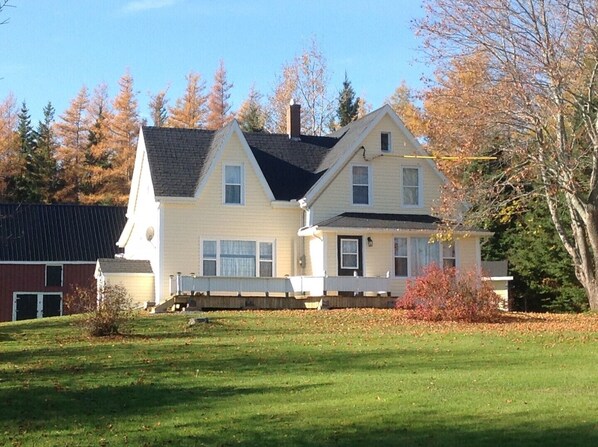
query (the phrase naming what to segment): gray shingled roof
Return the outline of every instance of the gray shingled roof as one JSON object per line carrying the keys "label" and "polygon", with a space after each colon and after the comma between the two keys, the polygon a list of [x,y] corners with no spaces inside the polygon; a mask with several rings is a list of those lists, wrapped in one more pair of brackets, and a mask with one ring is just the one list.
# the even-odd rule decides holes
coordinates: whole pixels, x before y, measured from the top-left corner
{"label": "gray shingled roof", "polygon": [[98,260],[101,272],[104,273],[138,273],[153,274],[150,262],[146,260],[133,260],[121,258],[102,258]]}
{"label": "gray shingled roof", "polygon": [[[348,228],[371,229],[402,230],[420,230],[437,231],[440,227],[442,223],[441,219],[429,215],[407,214],[364,213],[354,212],[347,212],[315,224],[321,228]],[[453,229],[456,231],[462,231],[479,232],[484,230],[458,225]]]}
{"label": "gray shingled roof", "polygon": [[[227,129],[226,127],[218,131],[194,129],[162,128],[144,126],[142,130],[146,147],[155,195],[165,197],[192,197],[198,185],[205,175]],[[320,167],[340,138],[309,136],[301,136],[301,141],[290,139],[287,134],[244,133],[247,142],[264,176],[277,200],[300,199],[319,178],[324,170]]]}
{"label": "gray shingled roof", "polygon": [[333,228],[351,228],[384,229],[417,230],[437,230],[441,222],[438,218],[428,215],[396,214],[368,213],[346,212],[316,224],[318,227]]}
{"label": "gray shingled roof", "polygon": [[40,204],[0,204],[0,261],[35,262],[65,262],[70,261],[95,262],[98,257],[111,257],[118,251],[116,243],[126,223],[126,207],[69,205],[63,204],[44,205]]}

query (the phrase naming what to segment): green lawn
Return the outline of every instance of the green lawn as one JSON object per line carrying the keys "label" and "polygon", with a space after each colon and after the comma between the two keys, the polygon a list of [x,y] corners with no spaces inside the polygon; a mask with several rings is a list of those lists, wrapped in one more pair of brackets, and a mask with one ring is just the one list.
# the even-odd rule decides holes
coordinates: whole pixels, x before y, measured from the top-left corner
{"label": "green lawn", "polygon": [[0,446],[296,446],[429,446],[440,445],[479,446],[514,445],[561,446],[598,446],[598,314],[570,316],[511,316],[505,323],[480,325],[411,322],[393,310],[222,312],[208,314],[211,323],[187,327],[188,314],[139,317],[125,338],[92,339],[82,335],[73,317],[0,324]]}

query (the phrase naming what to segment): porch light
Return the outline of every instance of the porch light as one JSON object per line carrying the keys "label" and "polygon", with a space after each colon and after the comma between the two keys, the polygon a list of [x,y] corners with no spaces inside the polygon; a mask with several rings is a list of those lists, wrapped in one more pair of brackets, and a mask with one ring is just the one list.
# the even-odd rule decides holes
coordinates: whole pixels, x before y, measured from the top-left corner
{"label": "porch light", "polygon": [[369,247],[373,247],[373,242],[372,238],[368,236],[367,239],[368,248]]}

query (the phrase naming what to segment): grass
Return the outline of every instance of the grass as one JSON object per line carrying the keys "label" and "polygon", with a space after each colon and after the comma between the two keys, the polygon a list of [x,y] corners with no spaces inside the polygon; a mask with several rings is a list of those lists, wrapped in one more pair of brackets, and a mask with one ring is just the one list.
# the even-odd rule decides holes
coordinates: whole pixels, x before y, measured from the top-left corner
{"label": "grass", "polygon": [[419,323],[405,319],[402,313],[390,310],[347,310],[339,311],[220,312],[209,314],[210,323],[187,327],[188,314],[139,317],[134,323],[129,336],[94,340],[81,334],[75,316],[0,324],[0,446],[283,446],[451,446],[539,445],[544,447],[598,445],[598,314],[545,316],[513,315],[500,324]]}

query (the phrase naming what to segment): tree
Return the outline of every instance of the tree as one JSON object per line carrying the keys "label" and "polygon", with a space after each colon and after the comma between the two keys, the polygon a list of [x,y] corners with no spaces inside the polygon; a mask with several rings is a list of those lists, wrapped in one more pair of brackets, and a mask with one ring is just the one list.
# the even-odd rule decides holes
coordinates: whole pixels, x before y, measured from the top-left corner
{"label": "tree", "polygon": [[216,130],[221,128],[233,119],[233,115],[229,113],[231,108],[229,101],[231,95],[230,91],[234,84],[227,82],[227,74],[222,59],[214,77],[214,83],[211,91],[207,99],[208,110],[206,126],[209,129]]}
{"label": "tree", "polygon": [[43,119],[39,122],[35,134],[36,160],[38,180],[40,191],[40,200],[45,203],[50,203],[54,201],[54,195],[60,187],[60,184],[57,176],[58,170],[55,157],[56,155],[57,144],[55,134],[53,129],[55,109],[49,101],[43,110]]}
{"label": "tree", "polygon": [[283,65],[282,74],[273,93],[269,98],[268,110],[269,118],[267,125],[269,131],[277,133],[285,133],[289,103],[293,99],[301,105],[301,133],[309,135],[321,135],[327,132],[334,113],[334,101],[330,99],[328,91],[329,76],[326,59],[314,40],[311,45],[306,49],[290,63]]}
{"label": "tree", "polygon": [[289,105],[295,94],[297,82],[297,71],[292,65],[283,65],[282,74],[279,76],[277,84],[273,92],[268,98],[268,103],[266,109],[267,114],[266,125],[266,131],[273,133],[287,133],[287,116],[289,112]]}
{"label": "tree", "polygon": [[339,120],[338,127],[343,127],[356,119],[359,111],[359,97],[355,98],[355,93],[350,81],[348,79],[346,71],[342,89],[339,93],[338,101],[337,116]]}
{"label": "tree", "polygon": [[404,81],[395,89],[394,93],[384,101],[392,107],[392,108],[402,120],[411,133],[416,137],[423,137],[426,133],[425,124],[422,111],[416,106],[414,94]]}
{"label": "tree", "polygon": [[236,115],[236,118],[242,130],[246,132],[263,132],[264,130],[266,117],[264,109],[261,103],[262,96],[252,85],[247,99],[243,102]]}
{"label": "tree", "polygon": [[200,128],[205,124],[206,118],[206,97],[204,93],[205,89],[205,82],[202,81],[200,74],[192,72],[186,76],[187,84],[184,95],[176,100],[175,106],[169,109],[170,115],[165,123],[170,127],[187,128]]}
{"label": "tree", "polygon": [[595,25],[598,21],[598,4],[590,0],[486,0],[481,4],[476,0],[425,0],[427,16],[417,24],[428,50],[435,62],[461,61],[478,52],[487,60],[489,89],[482,85],[477,94],[484,95],[487,106],[479,112],[508,129],[509,135],[500,148],[513,169],[495,180],[486,190],[491,195],[506,189],[496,182],[509,185],[512,193],[527,193],[526,185],[533,184],[533,190],[545,200],[554,227],[573,263],[576,275],[586,292],[590,308],[598,309],[598,105],[597,97],[598,41]]}
{"label": "tree", "polygon": [[16,98],[10,93],[0,104],[0,198],[6,201],[7,185],[8,179],[16,175],[18,171],[18,145],[16,129],[17,123]]}
{"label": "tree", "polygon": [[166,125],[168,118],[168,114],[167,107],[168,99],[166,98],[167,88],[154,95],[150,95],[150,100],[149,105],[151,118],[152,120],[153,126],[159,127],[163,127]]}
{"label": "tree", "polygon": [[130,73],[126,72],[119,81],[120,90],[113,102],[114,115],[111,124],[111,137],[110,141],[114,156],[112,168],[112,175],[109,181],[112,192],[105,200],[115,204],[126,204],[128,197],[133,170],[140,123],[138,115],[136,95],[133,86],[133,80]]}
{"label": "tree", "polygon": [[31,122],[30,114],[27,106],[24,101],[18,114],[17,133],[18,136],[17,145],[18,150],[17,169],[14,175],[7,180],[8,186],[7,196],[9,200],[17,202],[38,203],[41,199],[41,194],[39,190],[39,185],[37,173],[36,158],[35,134]]}
{"label": "tree", "polygon": [[85,168],[84,163],[88,140],[87,133],[89,128],[87,110],[89,100],[87,87],[83,86],[66,111],[60,117],[60,121],[56,123],[55,131],[59,141],[56,158],[58,163],[60,180],[63,186],[56,196],[57,201],[68,202],[78,202],[81,188],[85,175]]}
{"label": "tree", "polygon": [[103,83],[96,87],[87,108],[87,118],[89,123],[84,158],[84,174],[79,197],[81,203],[90,204],[105,203],[110,201],[105,198],[112,193],[111,176],[115,155],[111,137],[113,116],[107,85]]}

